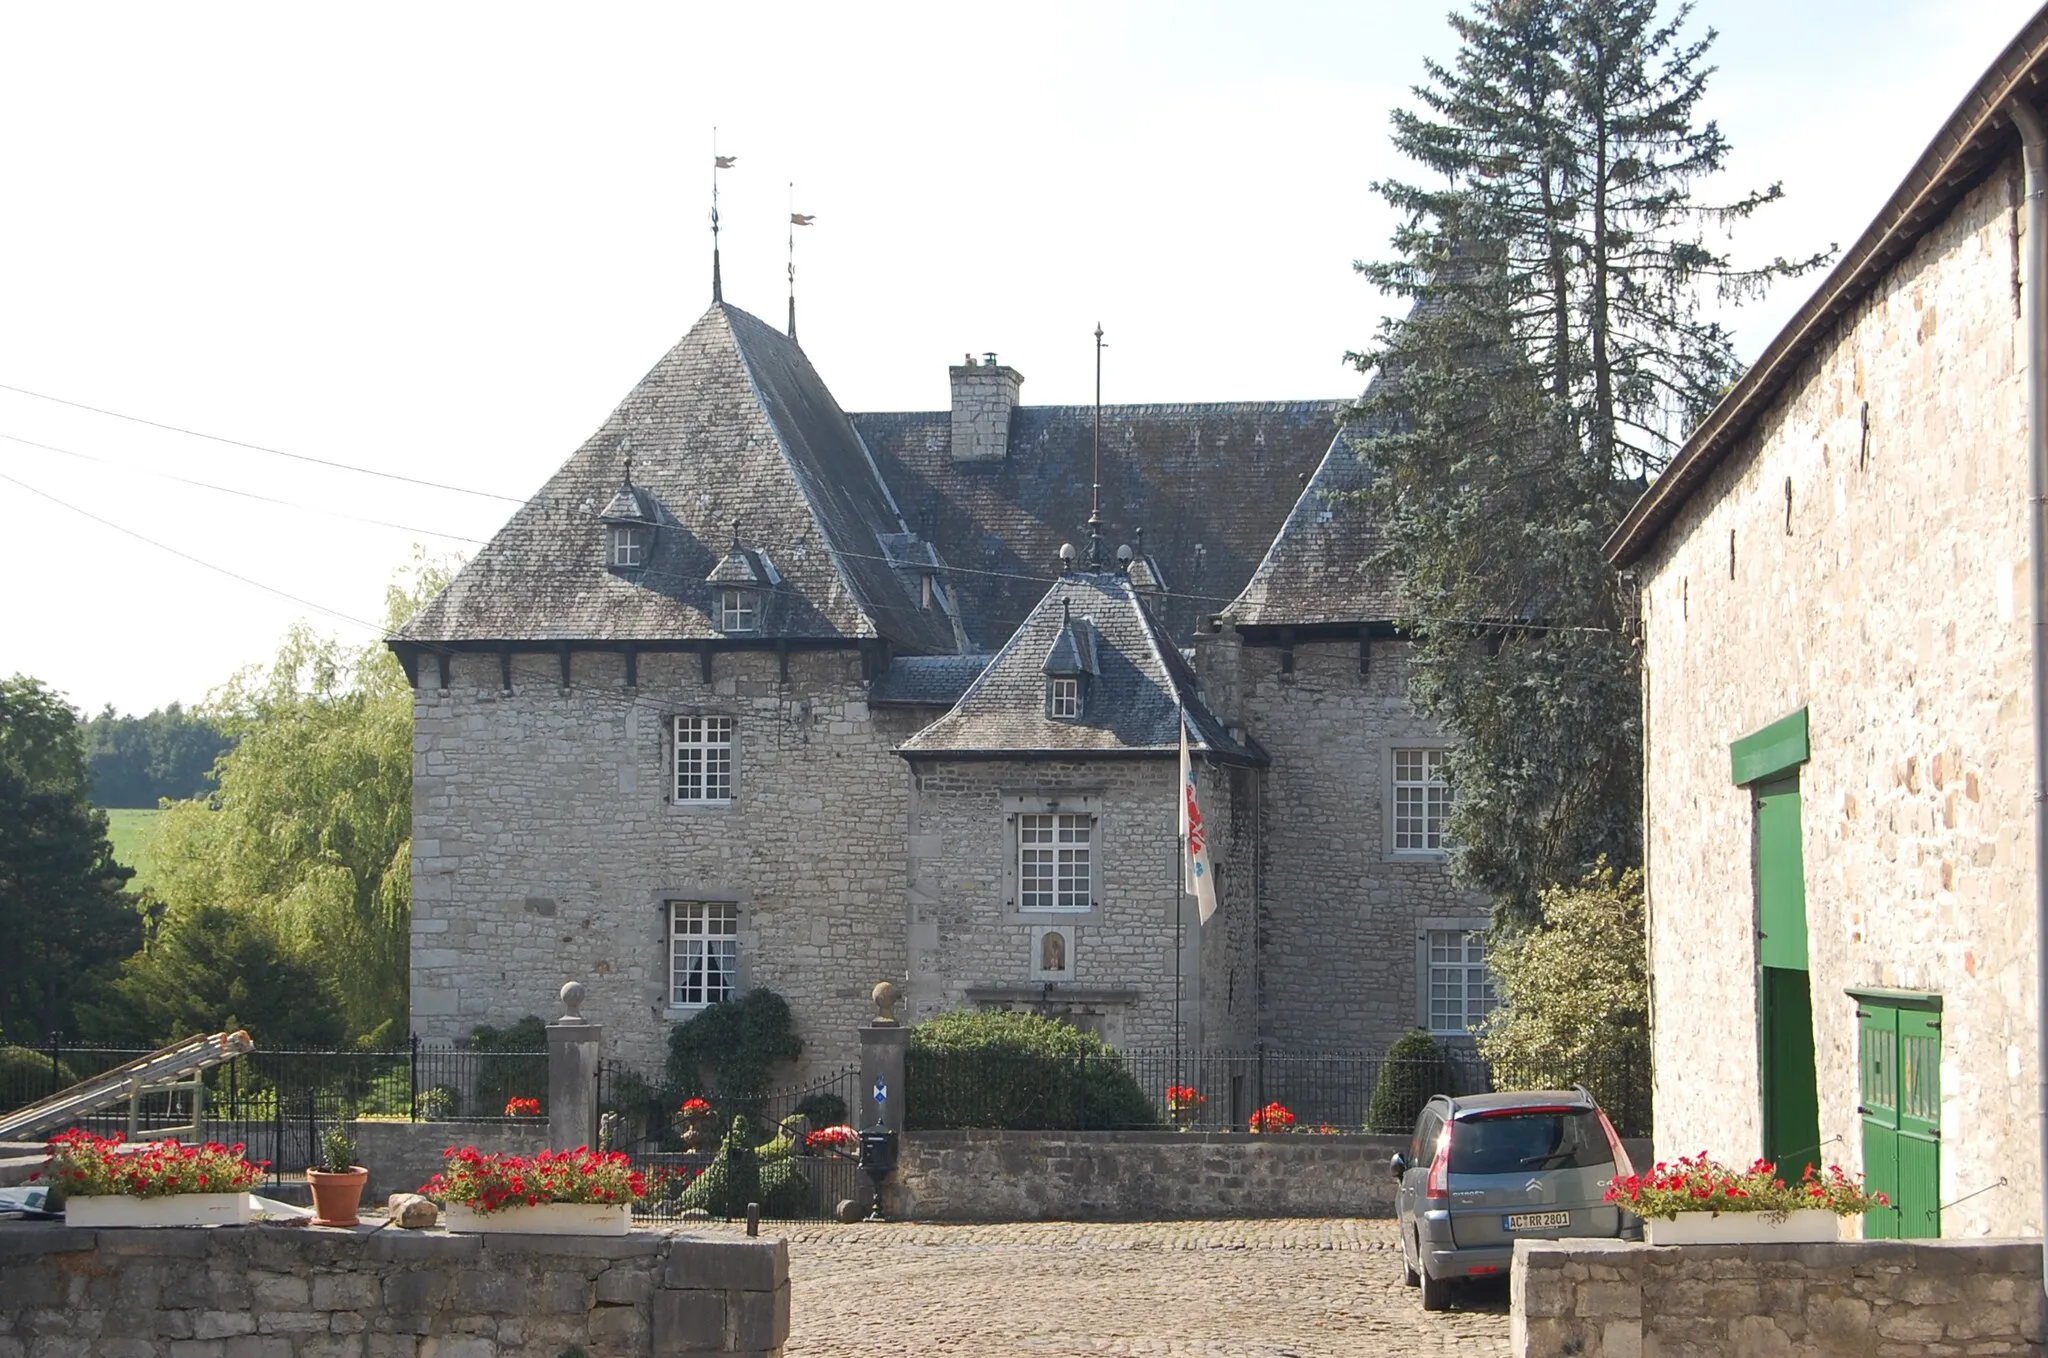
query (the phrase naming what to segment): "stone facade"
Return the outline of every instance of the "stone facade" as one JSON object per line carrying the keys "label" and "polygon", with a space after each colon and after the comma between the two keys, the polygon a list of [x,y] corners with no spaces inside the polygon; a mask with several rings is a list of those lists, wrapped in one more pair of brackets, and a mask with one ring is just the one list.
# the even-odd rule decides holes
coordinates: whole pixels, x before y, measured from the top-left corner
{"label": "stone facade", "polygon": [[[1388,846],[1389,759],[1395,748],[1442,747],[1442,732],[1409,701],[1408,643],[1374,638],[1362,673],[1358,640],[1215,646],[1208,633],[1198,638],[1205,690],[1239,694],[1238,720],[1272,757],[1256,812],[1264,837],[1258,851],[1263,942],[1258,960],[1264,978],[1261,1035],[1284,1048],[1379,1049],[1408,1028],[1428,1025],[1422,936],[1427,926],[1486,928],[1490,906],[1484,897],[1454,885],[1443,853],[1394,854]],[[1227,680],[1216,671],[1235,668]]]}
{"label": "stone facade", "polygon": [[2017,163],[2007,163],[1959,201],[1825,338],[1731,455],[1706,476],[1641,562],[1649,909],[1659,1139],[1746,1161],[1761,1145],[1757,910],[1752,879],[1752,792],[1731,782],[1730,742],[1803,707],[1809,715],[1810,759],[1800,769],[1805,894],[1822,1158],[1859,1162],[1857,986],[1940,994],[1940,1126],[1968,1131],[1940,1142],[1941,1233],[1953,1236],[2009,1235],[2038,1229],[2032,899],[2025,339],[2018,314]]}
{"label": "stone facade", "polygon": [[1638,1358],[1642,1355],[1804,1355],[1870,1358],[1874,1355],[1994,1355],[2039,1353],[2047,1334],[2039,1244],[2018,1242],[1854,1242],[1811,1244],[1648,1247],[1613,1240],[1518,1241],[1511,1276],[1512,1339],[1515,1358]]}
{"label": "stone facade", "polygon": [[[586,984],[585,1016],[606,1026],[607,1055],[651,1071],[666,1058],[666,1032],[685,1012],[668,1004],[668,900],[731,901],[738,906],[740,984],[768,986],[793,1000],[806,1041],[805,1072],[835,1069],[858,1061],[853,1035],[875,978],[904,975],[906,777],[893,748],[910,730],[902,714],[870,710],[858,652],[829,650],[792,653],[784,681],[773,652],[720,652],[707,684],[697,655],[645,654],[629,689],[620,657],[578,653],[567,690],[552,658],[515,656],[511,692],[501,692],[496,658],[456,655],[448,690],[423,681],[416,694],[412,1004],[416,1031],[434,1041],[466,1036],[474,1026],[552,1012],[555,993],[567,978]],[[672,797],[672,717],[697,713],[735,718],[734,790],[731,806],[677,804]]]}
{"label": "stone facade", "polygon": [[1145,1220],[1234,1217],[1391,1216],[1394,1182],[1387,1167],[1390,1156],[1407,1148],[1406,1138],[1350,1134],[1257,1136],[1244,1133],[975,1131],[905,1133],[898,1171],[885,1190],[885,1206],[892,1217],[922,1221]]}
{"label": "stone facade", "polygon": [[779,1240],[704,1239],[639,1232],[620,1238],[451,1235],[441,1231],[340,1231],[268,1227],[88,1231],[42,1223],[0,1223],[0,1358],[43,1358],[90,1354],[102,1358],[554,1358],[576,1349],[624,1358],[634,1355],[780,1355],[790,1328],[787,1245]]}

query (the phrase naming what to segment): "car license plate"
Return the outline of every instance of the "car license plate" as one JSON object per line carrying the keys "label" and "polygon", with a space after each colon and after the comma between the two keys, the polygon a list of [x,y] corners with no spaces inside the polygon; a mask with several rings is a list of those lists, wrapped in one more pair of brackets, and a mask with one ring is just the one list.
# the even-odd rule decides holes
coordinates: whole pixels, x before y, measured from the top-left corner
{"label": "car license plate", "polygon": [[1504,1219],[1505,1229],[1509,1231],[1550,1229],[1568,1226],[1571,1214],[1567,1211],[1508,1215]]}

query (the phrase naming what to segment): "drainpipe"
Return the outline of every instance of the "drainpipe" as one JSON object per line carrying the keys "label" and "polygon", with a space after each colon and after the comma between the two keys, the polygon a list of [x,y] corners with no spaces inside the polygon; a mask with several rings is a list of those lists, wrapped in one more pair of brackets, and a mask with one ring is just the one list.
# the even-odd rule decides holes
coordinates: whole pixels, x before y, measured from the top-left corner
{"label": "drainpipe", "polygon": [[2022,137],[2025,172],[2026,236],[2023,320],[2027,343],[2028,448],[2030,467],[2029,531],[2030,547],[2030,606],[2032,613],[2034,860],[2036,959],[2037,1138],[2040,1155],[2040,1193],[2044,1289],[2048,1289],[2048,554],[2048,414],[2048,380],[2044,380],[2044,365],[2048,365],[2048,311],[2043,310],[2048,298],[2048,130],[2031,106],[2015,98],[2008,109]]}

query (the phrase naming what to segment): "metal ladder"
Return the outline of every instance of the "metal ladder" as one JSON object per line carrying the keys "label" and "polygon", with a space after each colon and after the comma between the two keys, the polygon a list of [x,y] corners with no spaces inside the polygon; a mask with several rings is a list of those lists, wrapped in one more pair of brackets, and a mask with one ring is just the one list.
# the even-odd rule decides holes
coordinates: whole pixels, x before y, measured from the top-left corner
{"label": "metal ladder", "polygon": [[[253,1050],[253,1042],[245,1031],[195,1036],[78,1083],[43,1100],[0,1116],[0,1141],[28,1139],[62,1127],[90,1113],[126,1100],[130,1105],[130,1128],[137,1128],[142,1094],[169,1087],[181,1077],[195,1077],[208,1069]],[[199,1095],[194,1096],[194,1134],[200,1114]]]}

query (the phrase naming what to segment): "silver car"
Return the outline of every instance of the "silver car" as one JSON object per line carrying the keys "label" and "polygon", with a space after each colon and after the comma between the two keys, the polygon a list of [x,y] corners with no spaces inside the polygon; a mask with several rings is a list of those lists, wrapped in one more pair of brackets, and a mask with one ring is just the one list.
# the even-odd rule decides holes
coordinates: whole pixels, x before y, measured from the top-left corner
{"label": "silver car", "polygon": [[1396,1207],[1406,1284],[1420,1287],[1423,1309],[1436,1312],[1449,1306],[1454,1280],[1507,1274],[1516,1238],[1617,1237],[1635,1220],[1603,1200],[1612,1178],[1634,1173],[1607,1116],[1583,1088],[1569,1091],[1545,1091],[1433,1097],[1420,1114],[1408,1152],[1392,1156],[1391,1169],[1397,1180]]}

